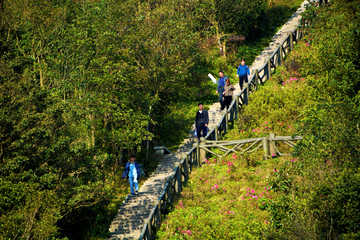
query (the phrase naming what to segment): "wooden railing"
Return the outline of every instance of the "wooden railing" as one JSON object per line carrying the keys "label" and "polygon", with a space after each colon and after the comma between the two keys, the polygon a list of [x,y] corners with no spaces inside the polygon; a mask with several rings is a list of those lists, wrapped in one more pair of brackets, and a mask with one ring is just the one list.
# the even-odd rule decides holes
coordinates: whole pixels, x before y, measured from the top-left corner
{"label": "wooden railing", "polygon": [[[225,141],[207,140],[204,137],[202,140],[196,147],[200,149],[197,152],[197,158],[200,159],[200,151],[204,151],[203,156],[207,153],[214,155],[220,159],[231,153],[237,153],[241,155],[247,152],[251,153],[256,151],[262,147],[264,153],[264,157],[287,156],[292,154],[283,153],[279,151],[279,143],[282,142],[286,145],[290,147],[294,147],[295,145],[294,141],[302,140],[303,138],[300,136],[276,136],[271,132],[268,137],[264,137],[244,139],[238,140]],[[219,151],[215,152],[211,149],[217,148]]]}
{"label": "wooden railing", "polygon": [[[248,104],[249,97],[252,92],[256,91],[259,84],[261,84],[270,79],[271,75],[281,63],[283,59],[293,48],[293,43],[299,41],[303,36],[303,34],[298,27],[295,31],[289,33],[288,37],[279,45],[271,56],[267,60],[261,68],[256,70],[251,76],[248,83],[240,93],[236,95],[228,109],[222,116],[221,119],[214,129],[210,130],[205,138],[207,143],[211,143],[211,140],[218,141],[221,135],[225,134],[229,129],[229,122],[233,122],[238,116],[242,107]],[[201,166],[200,157],[200,150],[203,149],[205,150],[205,146],[201,147],[201,143],[197,143],[176,166],[173,173],[165,182],[164,189],[149,216],[144,222],[144,226],[139,240],[150,240],[154,238],[156,230],[160,227],[161,221],[161,212],[166,211],[167,207],[172,203],[175,195],[181,192],[183,184],[187,181],[194,166]],[[301,137],[278,137],[272,138],[271,136],[266,138],[260,138],[254,141],[261,141],[264,151],[266,155],[271,154],[269,147],[280,156],[285,155],[278,150],[275,143],[277,141],[282,141],[290,146],[294,146],[293,140],[301,140]]]}
{"label": "wooden railing", "polygon": [[263,83],[270,79],[272,74],[281,63],[283,59],[293,48],[293,43],[299,41],[303,36],[302,32],[298,27],[294,32],[290,32],[288,36],[276,49],[260,69],[256,69],[249,79],[248,84],[245,84],[244,88],[237,96],[233,96],[233,100],[228,110],[224,113],[219,122],[214,128],[210,130],[205,138],[208,140],[218,140],[220,136],[226,133],[229,129],[229,122],[233,122],[238,117],[239,113],[243,106],[248,104],[248,101],[251,94],[252,93],[257,90],[258,85]]}
{"label": "wooden railing", "polygon": [[[291,155],[282,153],[278,149],[278,142],[283,142],[290,147],[294,147],[295,145],[294,141],[302,140],[302,136],[276,136],[270,133],[269,137],[265,137],[228,141],[214,141],[202,139],[202,141],[195,144],[193,148],[185,155],[179,163],[177,163],[173,173],[165,182],[164,190],[156,202],[148,218],[144,221],[144,225],[142,233],[139,239],[152,240],[156,230],[160,227],[161,221],[161,212],[166,212],[167,208],[174,201],[174,196],[182,191],[182,186],[188,181],[190,173],[191,173],[194,167],[199,167],[203,164],[200,160],[201,150],[217,156],[221,159],[221,158],[230,153],[236,152],[242,154],[246,152],[254,152],[262,147],[264,152],[264,157],[279,155],[280,156]],[[218,154],[212,151],[211,148],[219,148],[224,154]],[[244,149],[242,148],[247,144],[251,144]],[[229,146],[235,146],[230,149]]]}
{"label": "wooden railing", "polygon": [[179,163],[177,163],[173,174],[168,178],[165,181],[164,189],[160,196],[156,202],[149,216],[144,222],[144,226],[141,235],[139,239],[149,240],[153,239],[155,231],[160,227],[161,219],[161,212],[166,212],[167,208],[174,200],[174,196],[182,191],[182,186],[186,183],[193,168],[196,167],[201,166],[199,159],[199,147],[194,146],[182,159]]}

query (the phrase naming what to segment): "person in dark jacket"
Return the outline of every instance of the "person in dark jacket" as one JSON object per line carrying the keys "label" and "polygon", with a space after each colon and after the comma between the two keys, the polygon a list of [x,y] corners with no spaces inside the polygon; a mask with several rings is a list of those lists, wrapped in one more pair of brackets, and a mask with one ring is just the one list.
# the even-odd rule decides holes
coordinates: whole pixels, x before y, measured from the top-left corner
{"label": "person in dark jacket", "polygon": [[[137,195],[139,190],[138,182],[140,173],[140,169],[139,165],[136,161],[136,159],[135,155],[131,155],[130,158],[130,159],[127,163],[124,170],[123,176],[124,180],[125,178],[129,178],[131,194],[133,195]],[[135,192],[134,190],[135,187]]]}
{"label": "person in dark jacket", "polygon": [[[207,111],[203,109],[203,104],[201,103],[198,104],[199,111],[197,111],[196,115],[196,119],[195,124],[198,141],[199,140],[201,136],[205,137],[207,134],[207,129],[209,121],[208,113]],[[201,134],[202,131],[202,135]]]}

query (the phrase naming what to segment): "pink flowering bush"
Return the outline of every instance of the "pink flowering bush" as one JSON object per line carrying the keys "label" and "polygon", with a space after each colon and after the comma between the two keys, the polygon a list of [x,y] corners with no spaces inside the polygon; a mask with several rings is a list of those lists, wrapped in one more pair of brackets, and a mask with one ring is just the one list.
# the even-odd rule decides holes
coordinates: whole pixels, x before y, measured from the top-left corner
{"label": "pink flowering bush", "polygon": [[[272,182],[269,182],[268,176],[276,176],[272,171],[275,167],[280,169],[280,165],[286,162],[292,163],[289,158],[282,159],[280,164],[278,158],[264,160],[262,154],[254,155],[253,158],[257,158],[257,163],[249,167],[242,155],[234,154],[222,159],[215,164],[205,164],[200,168],[194,170],[186,188],[181,193],[179,201],[174,205],[173,209],[163,222],[161,229],[158,233],[159,239],[228,239],[255,238],[264,234],[267,228],[271,226],[273,221],[270,214],[270,210],[271,202],[278,196],[273,187]],[[212,163],[214,159],[207,159],[208,162]]]}
{"label": "pink flowering bush", "polygon": [[306,82],[299,72],[295,72],[291,75],[286,71],[285,67],[280,67],[274,76],[263,86],[261,86],[261,91],[254,92],[251,96],[249,105],[245,107],[244,113],[240,116],[239,121],[235,122],[235,127],[229,134],[224,137],[229,138],[238,138],[243,139],[247,138],[268,136],[270,132],[281,136],[292,135],[298,135],[299,122],[302,120],[302,111],[304,111],[305,107],[311,105],[314,100],[313,96],[310,95],[310,89],[306,87]]}

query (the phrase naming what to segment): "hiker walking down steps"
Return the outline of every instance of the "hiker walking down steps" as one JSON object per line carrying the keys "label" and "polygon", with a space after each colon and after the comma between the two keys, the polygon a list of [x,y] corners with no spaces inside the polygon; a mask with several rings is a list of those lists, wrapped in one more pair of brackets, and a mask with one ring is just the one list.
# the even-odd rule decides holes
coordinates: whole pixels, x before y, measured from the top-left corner
{"label": "hiker walking down steps", "polygon": [[[200,140],[201,137],[206,137],[207,133],[207,129],[209,122],[208,112],[207,111],[203,109],[203,104],[201,103],[198,104],[199,111],[197,111],[196,116],[195,124],[196,132],[198,140]],[[202,131],[202,136],[201,134]]]}
{"label": "hiker walking down steps", "polygon": [[220,106],[224,105],[223,104],[223,97],[224,87],[226,83],[226,79],[228,79],[228,77],[224,75],[224,73],[221,69],[218,74],[219,74],[218,84],[217,85],[217,89],[216,93],[220,94],[219,95]]}
{"label": "hiker walking down steps", "polygon": [[139,190],[138,182],[140,173],[140,169],[139,165],[136,161],[136,159],[135,155],[131,155],[130,158],[130,159],[127,163],[124,169],[124,172],[122,177],[125,179],[127,178],[129,179],[131,194],[133,195],[137,195]]}
{"label": "hiker walking down steps", "polygon": [[240,90],[244,89],[243,88],[243,82],[248,83],[248,75],[250,75],[250,73],[249,69],[247,65],[245,65],[245,60],[243,59],[242,58],[241,63],[237,69],[237,77],[239,78],[239,82]]}
{"label": "hiker walking down steps", "polygon": [[233,91],[235,90],[234,86],[230,83],[230,79],[226,79],[226,85],[224,87],[224,93],[223,91],[224,99],[222,107],[221,105],[221,110],[224,110],[224,108],[229,109],[229,107],[232,101]]}

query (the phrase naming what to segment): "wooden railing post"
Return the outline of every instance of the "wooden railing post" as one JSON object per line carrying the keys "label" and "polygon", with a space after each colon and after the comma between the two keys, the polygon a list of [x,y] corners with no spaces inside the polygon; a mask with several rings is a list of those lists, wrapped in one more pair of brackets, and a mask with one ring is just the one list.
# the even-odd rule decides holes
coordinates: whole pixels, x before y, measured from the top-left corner
{"label": "wooden railing post", "polygon": [[280,66],[282,61],[282,50],[281,45],[280,44],[278,48],[278,52],[277,56],[278,54],[277,58],[278,56],[277,62],[278,66]]}
{"label": "wooden railing post", "polygon": [[[200,167],[203,161],[206,157],[206,151],[204,149],[200,149],[199,152],[200,152],[199,165]],[[199,144],[205,144],[206,140],[206,139],[202,137],[201,139],[200,137],[200,141],[201,143]]]}
{"label": "wooden railing post", "polygon": [[[273,141],[272,144],[268,144],[270,145],[270,154],[273,158],[274,157],[277,155],[277,152],[274,146],[275,145],[275,141]],[[269,136],[269,138],[275,138],[276,134],[275,136],[275,133],[270,133]]]}
{"label": "wooden railing post", "polygon": [[268,139],[267,137],[263,137],[262,140],[263,149],[264,153],[264,157],[265,159],[268,158],[269,152],[269,148]]}
{"label": "wooden railing post", "polygon": [[271,76],[271,61],[269,57],[267,60],[267,70],[268,68],[267,73],[267,80],[269,80]]}
{"label": "wooden railing post", "polygon": [[229,118],[228,111],[225,111],[225,128],[224,132],[227,133],[228,132],[229,124]]}
{"label": "wooden railing post", "polygon": [[280,49],[280,64],[281,64],[283,57],[284,59],[283,50],[283,46],[281,43],[279,47]]}
{"label": "wooden railing post", "polygon": [[153,239],[151,225],[151,221],[149,219],[145,219],[144,221],[144,225],[148,224],[147,225],[148,232],[147,236],[147,239]]}
{"label": "wooden railing post", "polygon": [[174,177],[175,177],[175,189],[176,193],[178,193],[182,191],[182,187],[181,174],[181,166],[179,162],[178,162],[176,163],[175,164],[175,168],[177,168],[177,170]]}
{"label": "wooden railing post", "polygon": [[182,156],[181,160],[182,159],[184,159],[184,166],[183,164],[184,171],[184,175],[185,175],[183,179],[184,179],[184,182],[187,182],[189,178],[189,170],[187,158],[187,154],[183,153]]}
{"label": "wooden railing post", "polygon": [[218,126],[216,125],[214,129],[215,135],[215,139],[217,142],[219,138],[218,135]]}
{"label": "wooden railing post", "polygon": [[196,161],[195,166],[201,167],[200,166],[200,141],[199,141],[196,146]]}
{"label": "wooden railing post", "polygon": [[155,203],[155,207],[157,204],[158,211],[156,215],[156,227],[159,228],[161,224],[161,203],[158,199]]}
{"label": "wooden railing post", "polygon": [[193,152],[191,152],[191,153],[187,155],[186,160],[189,165],[188,164],[189,169],[188,167],[189,171],[189,176],[192,171],[192,163],[193,165],[192,158]]}
{"label": "wooden railing post", "polygon": [[260,84],[258,74],[259,74],[258,69],[255,69],[255,71],[254,82],[256,86]]}
{"label": "wooden railing post", "polygon": [[[236,103],[235,118],[236,120],[238,117],[240,108],[239,110],[239,97],[237,94],[235,97]],[[217,138],[216,140],[218,140]]]}
{"label": "wooden railing post", "polygon": [[290,43],[289,47],[289,51],[291,51],[293,48],[293,34],[294,33],[290,32],[290,38],[289,42],[290,40],[289,45]]}
{"label": "wooden railing post", "polygon": [[244,96],[244,101],[245,105],[248,105],[248,96],[249,92],[248,83],[244,83],[244,89],[245,87]]}

